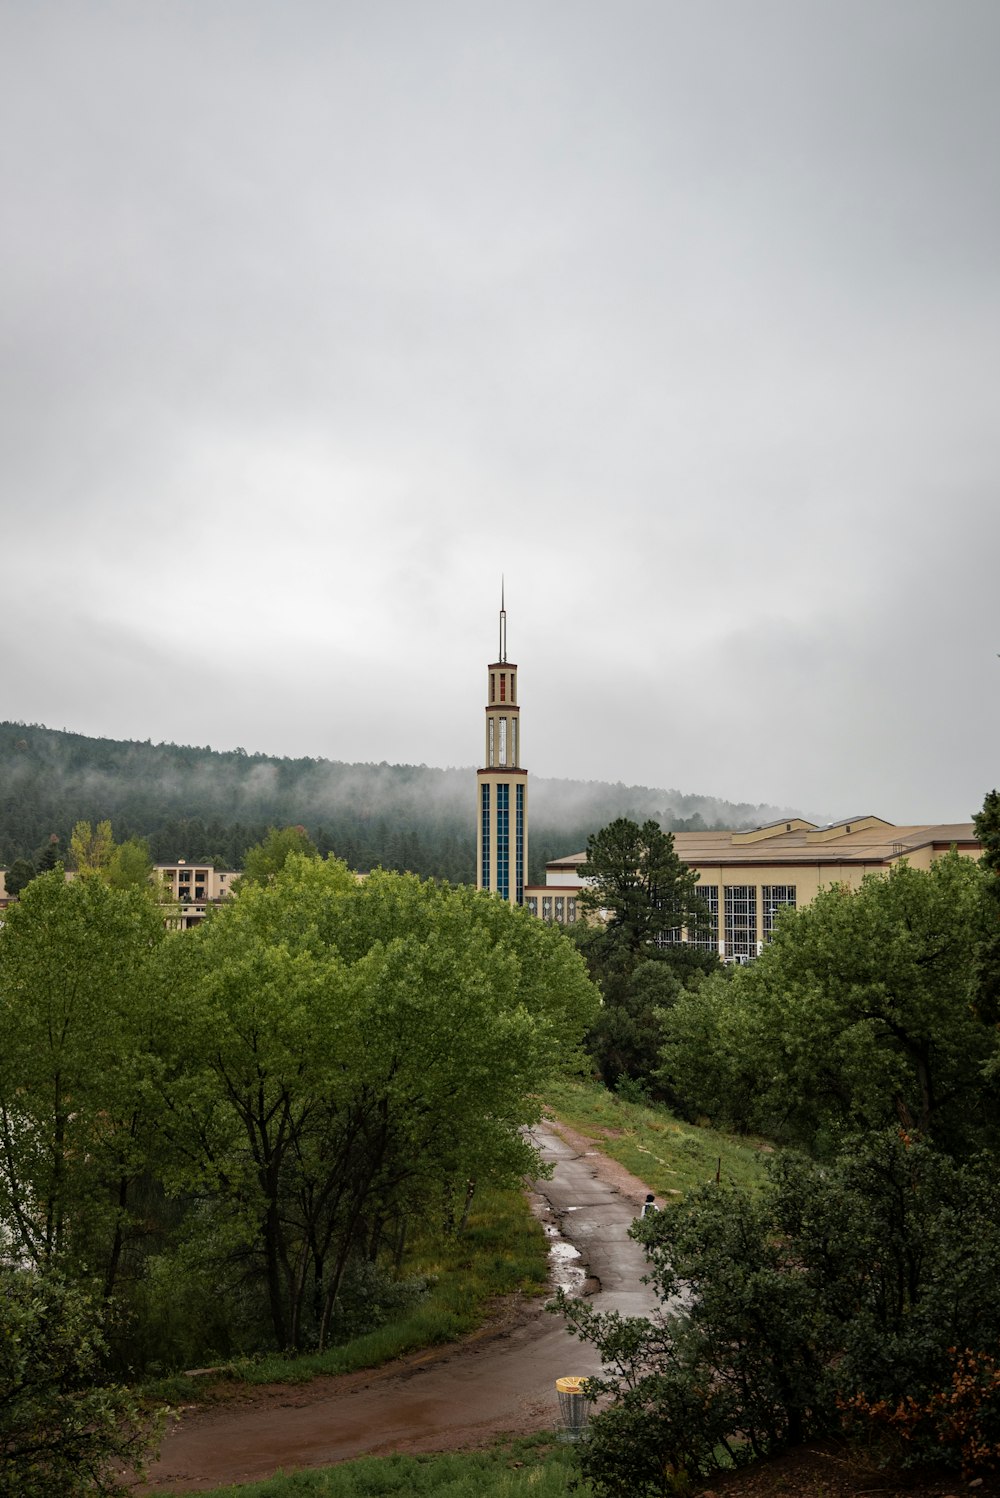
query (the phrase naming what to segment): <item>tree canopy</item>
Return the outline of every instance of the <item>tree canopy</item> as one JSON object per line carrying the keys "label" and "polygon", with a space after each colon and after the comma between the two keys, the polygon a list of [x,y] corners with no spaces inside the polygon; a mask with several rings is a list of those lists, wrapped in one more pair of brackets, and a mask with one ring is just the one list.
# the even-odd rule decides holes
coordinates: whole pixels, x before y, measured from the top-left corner
{"label": "tree canopy", "polygon": [[640,826],[627,818],[618,818],[587,839],[587,859],[578,872],[585,883],[579,900],[586,911],[607,913],[607,929],[630,951],[635,952],[682,928],[698,926],[704,918],[704,907],[697,895],[697,873],[684,864],[675,852],[672,833],[664,832],[658,823],[648,820]]}
{"label": "tree canopy", "polygon": [[878,1129],[893,1121],[950,1145],[977,1138],[996,1126],[998,1100],[988,1074],[997,1052],[998,1032],[977,1014],[978,956],[985,929],[982,870],[954,852],[922,872],[900,863],[885,876],[867,876],[855,893],[839,885],[823,890],[810,906],[783,916],[773,940],[754,964],[711,981],[695,997],[683,996],[666,1017],[661,1078],[697,1112],[814,1146],[848,1129]]}
{"label": "tree canopy", "polygon": [[335,1337],[344,1277],[358,1264],[394,1261],[408,1222],[447,1223],[471,1180],[512,1184],[538,1163],[521,1128],[538,1117],[540,1089],[552,1069],[573,1060],[599,1003],[579,955],[561,932],[483,893],[378,871],[361,883],[342,862],[291,852],[264,883],[248,882],[195,931],[166,932],[157,906],[138,888],[117,889],[95,871],[67,881],[61,868],[34,879],[0,925],[0,1234],[10,1256],[125,1306],[129,1362],[196,1357],[233,1346],[313,1347]]}

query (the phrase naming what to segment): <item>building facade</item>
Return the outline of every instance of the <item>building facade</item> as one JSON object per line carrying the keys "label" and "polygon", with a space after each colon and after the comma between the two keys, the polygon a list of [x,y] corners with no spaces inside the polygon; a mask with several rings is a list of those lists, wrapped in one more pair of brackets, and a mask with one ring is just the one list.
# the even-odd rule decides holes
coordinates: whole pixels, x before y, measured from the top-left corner
{"label": "building facade", "polygon": [[[676,854],[699,875],[698,892],[710,912],[706,930],[691,939],[729,962],[749,963],[771,938],[779,910],[809,905],[821,888],[837,884],[855,890],[867,874],[883,874],[903,860],[921,870],[954,848],[963,856],[980,858],[982,850],[971,823],[898,826],[870,814],[821,826],[795,817],[757,828],[734,831],[677,832],[673,835]],[[546,866],[546,885],[526,888],[527,907],[542,919],[568,924],[576,919],[576,900],[584,881],[580,871],[587,858],[585,851],[553,861]],[[688,933],[679,931],[670,934],[671,941],[687,941]]]}
{"label": "building facade", "polygon": [[521,764],[520,707],[516,664],[507,660],[506,614],[502,596],[499,624],[499,658],[487,666],[487,701],[485,709],[485,736],[483,766],[477,772],[476,888],[488,891],[513,904],[523,905],[527,879],[528,845],[528,774]]}
{"label": "building facade", "polygon": [[201,923],[210,910],[229,897],[233,885],[239,877],[239,871],[216,869],[212,866],[179,860],[172,864],[156,864],[152,875],[160,883],[165,909],[165,923],[174,929],[188,929]]}

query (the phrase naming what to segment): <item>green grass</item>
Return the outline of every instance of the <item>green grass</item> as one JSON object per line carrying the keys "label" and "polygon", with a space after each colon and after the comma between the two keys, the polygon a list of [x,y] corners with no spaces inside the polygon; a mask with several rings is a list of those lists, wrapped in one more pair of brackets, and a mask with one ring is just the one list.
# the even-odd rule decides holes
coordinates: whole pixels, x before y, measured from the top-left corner
{"label": "green grass", "polygon": [[605,1153],[649,1185],[658,1197],[680,1197],[695,1187],[715,1180],[721,1158],[721,1180],[755,1186],[764,1179],[764,1163],[772,1147],[765,1142],[735,1137],[682,1122],[664,1108],[624,1102],[598,1083],[555,1079],[547,1086],[544,1099],[548,1110],[567,1125],[590,1138]]}
{"label": "green grass", "polygon": [[[407,1353],[456,1340],[483,1325],[498,1298],[518,1293],[541,1296],[548,1292],[548,1245],[542,1228],[530,1212],[521,1192],[484,1189],[478,1194],[465,1231],[456,1237],[417,1235],[404,1267],[405,1274],[426,1276],[431,1283],[427,1294],[403,1317],[324,1353],[288,1357],[275,1354],[231,1361],[218,1371],[219,1378],[247,1383],[304,1382],[317,1375],[345,1373],[379,1366]],[[209,1381],[185,1379],[180,1387],[174,1379],[149,1391],[177,1402],[207,1393]]]}
{"label": "green grass", "polygon": [[[426,1456],[392,1456],[381,1458],[363,1458],[328,1468],[297,1472],[246,1485],[226,1486],[205,1494],[201,1498],[417,1498],[433,1494],[437,1498],[513,1498],[522,1494],[537,1498],[561,1498],[569,1493],[574,1470],[572,1449],[554,1442],[551,1437],[537,1437],[509,1443],[481,1452]],[[584,1495],[590,1488],[577,1487],[573,1492]]]}

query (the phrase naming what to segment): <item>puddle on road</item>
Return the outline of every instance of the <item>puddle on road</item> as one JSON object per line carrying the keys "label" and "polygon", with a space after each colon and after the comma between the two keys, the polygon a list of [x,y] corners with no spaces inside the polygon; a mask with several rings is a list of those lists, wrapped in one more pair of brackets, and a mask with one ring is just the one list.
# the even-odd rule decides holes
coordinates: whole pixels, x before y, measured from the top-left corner
{"label": "puddle on road", "polygon": [[547,1202],[541,1200],[534,1203],[533,1207],[549,1240],[549,1274],[554,1288],[574,1297],[582,1297],[586,1274],[579,1250],[561,1235]]}

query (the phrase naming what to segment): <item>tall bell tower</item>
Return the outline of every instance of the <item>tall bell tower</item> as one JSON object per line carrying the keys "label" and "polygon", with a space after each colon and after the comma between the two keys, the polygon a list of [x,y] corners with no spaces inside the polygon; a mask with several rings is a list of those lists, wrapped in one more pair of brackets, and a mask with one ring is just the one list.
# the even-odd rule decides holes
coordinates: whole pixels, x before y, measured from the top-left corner
{"label": "tall bell tower", "polygon": [[527,881],[528,840],[527,771],[521,767],[517,664],[507,661],[506,614],[502,587],[499,623],[499,658],[488,666],[484,767],[477,770],[477,888],[493,892],[513,904],[522,905]]}

